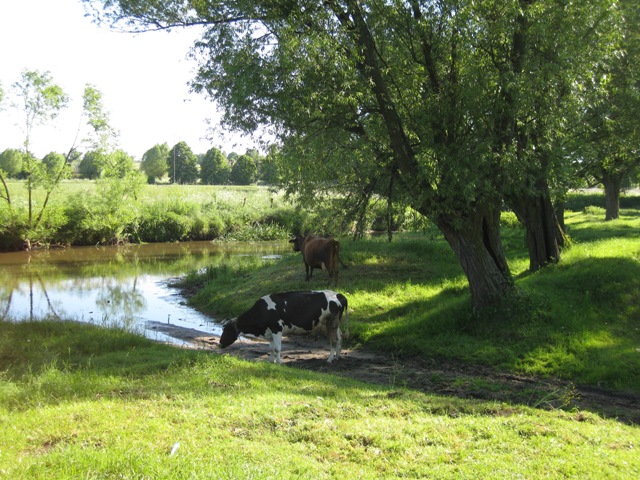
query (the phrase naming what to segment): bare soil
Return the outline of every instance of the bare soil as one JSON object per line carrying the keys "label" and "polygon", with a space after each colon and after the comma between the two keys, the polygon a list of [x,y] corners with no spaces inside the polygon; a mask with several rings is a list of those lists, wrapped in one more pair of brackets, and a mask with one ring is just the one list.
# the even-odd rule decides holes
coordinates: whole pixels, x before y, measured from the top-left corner
{"label": "bare soil", "polygon": [[[323,337],[292,336],[283,338],[282,362],[286,366],[333,374],[390,387],[404,387],[428,393],[530,406],[547,410],[560,409],[578,412],[587,411],[628,424],[640,425],[640,394],[614,391],[595,387],[577,385],[566,380],[551,378],[539,378],[502,371],[482,365],[472,365],[441,358],[400,357],[384,352],[376,352],[365,349],[343,349],[341,358],[330,364],[326,362],[329,352],[328,340]],[[261,339],[241,338],[234,344],[223,350],[218,347],[219,338],[208,333],[167,324],[154,322],[153,328],[185,341],[193,348],[210,351],[216,354],[227,354],[253,361],[269,361],[269,342]]]}

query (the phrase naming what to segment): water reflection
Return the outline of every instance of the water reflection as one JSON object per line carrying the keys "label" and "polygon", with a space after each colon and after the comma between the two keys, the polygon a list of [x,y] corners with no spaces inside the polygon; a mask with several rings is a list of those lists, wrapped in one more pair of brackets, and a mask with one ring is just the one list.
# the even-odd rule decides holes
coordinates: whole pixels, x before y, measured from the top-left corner
{"label": "water reflection", "polygon": [[177,292],[167,286],[168,279],[214,264],[223,263],[234,255],[254,255],[272,259],[291,250],[286,242],[272,242],[217,244],[206,242],[135,245],[121,247],[79,247],[46,251],[1,253],[0,258],[0,319],[17,321],[50,318],[70,319],[110,326],[121,326],[157,340],[184,343],[160,332],[156,327],[158,323],[166,323],[214,334],[220,334],[219,326],[213,320],[186,306]]}

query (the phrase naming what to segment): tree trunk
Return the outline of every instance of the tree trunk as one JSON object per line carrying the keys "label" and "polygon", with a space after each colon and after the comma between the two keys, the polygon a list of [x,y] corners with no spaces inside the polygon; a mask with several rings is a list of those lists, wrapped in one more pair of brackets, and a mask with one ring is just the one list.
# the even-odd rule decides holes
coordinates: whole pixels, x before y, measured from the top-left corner
{"label": "tree trunk", "polygon": [[500,212],[498,208],[488,206],[483,208],[479,207],[470,218],[466,218],[462,226],[456,225],[449,218],[438,218],[436,222],[449,244],[457,255],[470,286],[474,310],[479,310],[483,308],[500,302],[508,291],[515,288],[502,246],[499,230],[499,224]]}
{"label": "tree trunk", "polygon": [[[560,201],[554,206],[554,211],[558,225],[562,232],[566,231],[564,216],[565,216],[565,201]],[[564,245],[564,235],[559,242],[561,247]]]}
{"label": "tree trunk", "polygon": [[3,175],[0,172],[0,182],[2,183],[4,190],[4,194],[0,194],[0,198],[4,199],[7,203],[7,204],[11,209],[11,199],[9,189]]}
{"label": "tree trunk", "polygon": [[605,221],[613,220],[619,218],[619,202],[622,179],[618,176],[614,175],[605,175],[603,179],[603,184],[605,192],[606,202],[606,206]]}
{"label": "tree trunk", "polygon": [[555,230],[556,234],[556,240],[558,244],[559,249],[562,251],[566,243],[567,238],[566,233],[566,229],[564,217],[565,213],[565,206],[564,202],[560,202],[554,206],[554,211],[556,226]]}
{"label": "tree trunk", "polygon": [[560,259],[560,247],[564,242],[564,233],[557,220],[547,187],[542,187],[537,189],[539,193],[533,194],[511,195],[508,201],[515,214],[525,227],[526,231],[526,240],[530,261],[530,271],[535,271],[550,263],[557,263]]}

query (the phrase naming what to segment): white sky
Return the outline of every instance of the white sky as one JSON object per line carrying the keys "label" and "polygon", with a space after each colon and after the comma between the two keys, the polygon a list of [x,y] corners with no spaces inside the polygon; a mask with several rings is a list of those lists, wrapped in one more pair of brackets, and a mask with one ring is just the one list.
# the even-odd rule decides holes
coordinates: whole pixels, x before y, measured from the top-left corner
{"label": "white sky", "polygon": [[144,33],[136,35],[114,32],[94,24],[87,18],[81,0],[0,0],[0,82],[5,93],[4,108],[0,110],[0,152],[7,148],[21,148],[24,141],[24,122],[16,109],[10,107],[10,88],[25,70],[49,71],[53,79],[71,99],[69,106],[51,123],[52,127],[38,126],[33,129],[31,144],[33,153],[40,158],[51,151],[66,153],[72,145],[77,131],[82,107],[82,96],[86,83],[91,84],[102,92],[104,109],[109,113],[111,126],[120,132],[119,147],[139,160],[144,152],[158,143],[167,142],[170,148],[179,141],[185,141],[195,154],[204,153],[214,145],[227,153],[234,151],[242,153],[254,144],[250,139],[228,134],[215,136],[209,140],[204,139],[211,134],[205,120],[210,119],[215,126],[219,117],[214,104],[203,96],[189,93],[187,83],[193,76],[194,63],[185,57],[198,34],[195,30]]}

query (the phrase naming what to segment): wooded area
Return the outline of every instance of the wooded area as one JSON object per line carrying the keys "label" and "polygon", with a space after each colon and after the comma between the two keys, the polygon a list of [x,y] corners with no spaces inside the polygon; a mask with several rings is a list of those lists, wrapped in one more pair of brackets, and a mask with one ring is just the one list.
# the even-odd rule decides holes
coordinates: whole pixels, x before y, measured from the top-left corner
{"label": "wooded area", "polygon": [[[302,203],[343,196],[338,208],[346,221],[362,216],[373,199],[386,198],[390,219],[395,206],[409,206],[437,225],[458,257],[470,284],[475,309],[490,305],[513,293],[513,280],[501,245],[499,215],[506,204],[525,226],[531,271],[560,260],[565,237],[560,210],[570,188],[602,183],[607,195],[607,219],[616,219],[621,186],[638,180],[640,134],[636,117],[640,104],[638,6],[637,0],[600,0],[583,4],[551,0],[366,2],[353,0],[317,2],[262,2],[243,0],[231,4],[174,0],[158,4],[145,1],[83,0],[91,16],[116,28],[137,32],[203,25],[207,27],[190,54],[199,67],[190,88],[209,96],[223,108],[225,126],[247,132],[266,128],[276,139],[273,157],[279,186]],[[178,143],[174,148],[175,158],[189,157]],[[194,172],[181,179],[174,170],[175,180],[190,181]]]}

